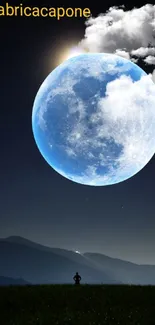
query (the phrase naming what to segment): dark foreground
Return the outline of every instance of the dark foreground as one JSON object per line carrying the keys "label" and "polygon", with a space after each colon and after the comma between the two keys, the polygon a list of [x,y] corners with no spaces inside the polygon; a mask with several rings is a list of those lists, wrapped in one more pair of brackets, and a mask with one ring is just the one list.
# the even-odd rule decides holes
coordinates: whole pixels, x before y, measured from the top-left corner
{"label": "dark foreground", "polygon": [[121,325],[155,325],[155,287],[127,286],[93,286],[85,285],[77,287],[73,285],[53,285],[49,286],[37,286],[15,287],[0,287],[0,324],[5,325],[89,325],[95,325],[110,324]]}

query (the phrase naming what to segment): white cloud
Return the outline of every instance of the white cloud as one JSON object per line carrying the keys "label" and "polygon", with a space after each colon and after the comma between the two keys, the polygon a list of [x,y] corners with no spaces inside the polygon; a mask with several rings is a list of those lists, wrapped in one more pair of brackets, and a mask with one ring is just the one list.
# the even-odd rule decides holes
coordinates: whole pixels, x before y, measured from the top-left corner
{"label": "white cloud", "polygon": [[148,64],[152,64],[154,61],[153,56],[155,56],[155,5],[147,4],[139,8],[134,8],[131,10],[125,10],[124,6],[120,7],[111,7],[106,13],[102,13],[97,17],[91,17],[85,22],[86,26],[84,38],[82,40],[79,44],[80,47],[85,49],[89,52],[94,52],[115,53],[132,61],[136,63],[138,61],[134,56],[138,58],[150,57],[144,60]]}
{"label": "white cloud", "polygon": [[151,76],[154,83],[155,83],[155,70],[154,70]]}
{"label": "white cloud", "polygon": [[137,63],[138,62],[138,58],[132,58],[132,60],[130,60],[134,63]]}
{"label": "white cloud", "polygon": [[[91,17],[87,20],[85,34],[84,38],[81,42],[81,46],[82,45],[92,52],[107,52],[114,53],[118,49],[124,49],[128,52],[139,49],[141,47],[148,47],[149,44],[155,45],[154,34],[155,36],[154,28],[152,24],[155,22],[155,5],[147,4],[140,8],[135,8],[129,11],[125,11],[125,9],[117,7],[111,7],[105,14],[101,14],[95,18]],[[109,26],[109,21],[111,23]]]}
{"label": "white cloud", "polygon": [[150,136],[153,135],[153,127],[155,126],[153,123],[155,116],[154,112],[155,98],[154,91],[155,93],[155,87],[151,81],[149,76],[145,76],[135,83],[128,76],[122,76],[122,77],[111,82],[107,86],[106,97],[101,99],[98,104],[99,109],[98,113],[100,118],[106,120],[107,129],[99,128],[98,133],[101,137],[111,137],[115,139],[116,143],[123,145],[124,149],[124,156],[121,157],[121,161],[128,161],[128,163],[132,165],[133,163],[140,167],[148,156],[152,146],[152,142],[155,143],[155,139]]}
{"label": "white cloud", "polygon": [[140,48],[136,50],[132,50],[131,53],[131,54],[136,56],[139,57],[143,57],[141,58],[151,55],[151,56],[155,55],[155,48],[151,47],[149,48],[150,47],[143,48],[145,47],[140,47]]}
{"label": "white cloud", "polygon": [[130,54],[127,52],[123,50],[119,50],[119,49],[115,51],[115,54],[124,58],[129,59],[130,59]]}
{"label": "white cloud", "polygon": [[147,57],[144,59],[144,62],[150,65],[155,65],[155,56],[151,56],[151,55]]}

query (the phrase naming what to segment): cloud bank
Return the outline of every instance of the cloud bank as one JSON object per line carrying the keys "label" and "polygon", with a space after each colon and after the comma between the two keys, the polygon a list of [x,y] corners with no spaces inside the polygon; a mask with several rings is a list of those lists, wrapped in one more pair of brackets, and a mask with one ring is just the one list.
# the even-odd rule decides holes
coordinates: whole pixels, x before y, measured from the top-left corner
{"label": "cloud bank", "polygon": [[[138,62],[138,59],[142,59],[147,65],[155,65],[155,5],[147,4],[139,8],[134,8],[128,11],[125,10],[124,6],[118,7],[112,7],[105,13],[101,13],[97,18],[90,17],[86,22],[86,28],[84,37],[80,43],[79,46],[91,52],[97,52],[114,53],[125,58],[129,59],[134,62]],[[153,72],[153,80],[155,79]]]}

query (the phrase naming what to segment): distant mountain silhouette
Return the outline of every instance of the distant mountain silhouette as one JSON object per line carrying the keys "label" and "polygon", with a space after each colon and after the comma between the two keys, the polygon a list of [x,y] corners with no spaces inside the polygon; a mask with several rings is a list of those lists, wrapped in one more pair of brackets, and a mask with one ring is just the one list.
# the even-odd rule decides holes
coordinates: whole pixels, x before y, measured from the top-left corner
{"label": "distant mountain silhouette", "polygon": [[0,286],[4,286],[15,285],[27,285],[31,283],[28,283],[28,282],[24,280],[19,278],[15,279],[8,277],[0,276]]}
{"label": "distant mountain silhouette", "polygon": [[150,284],[154,285],[155,283],[155,266],[153,265],[139,265],[131,262],[125,261],[118,259],[109,257],[102,254],[96,253],[84,253],[84,256],[93,261],[102,268],[103,271],[107,273],[113,278],[115,278],[116,281],[120,281],[125,284],[138,284],[145,285]]}
{"label": "distant mountain silhouette", "polygon": [[81,283],[88,283],[93,284],[97,283],[114,284],[155,284],[155,266],[139,265],[129,262],[123,261],[119,259],[115,259],[98,253],[90,253],[78,254],[72,251],[58,248],[52,248],[41,245],[24,238],[17,236],[12,236],[4,239],[0,239],[0,276],[9,277],[14,279],[21,278],[28,282],[35,284],[58,283],[73,283],[73,276],[77,270],[82,277]]}
{"label": "distant mountain silhouette", "polygon": [[82,283],[116,283],[115,279],[109,277],[109,275],[104,272],[100,266],[96,266],[95,262],[81,255],[74,252],[61,249],[57,248],[51,248],[40,245],[30,241],[21,237],[13,237],[15,236],[4,239],[0,239],[0,276],[10,277],[15,278],[22,278],[29,282],[33,284],[60,283],[73,283],[73,276],[77,270],[81,274],[82,278]]}

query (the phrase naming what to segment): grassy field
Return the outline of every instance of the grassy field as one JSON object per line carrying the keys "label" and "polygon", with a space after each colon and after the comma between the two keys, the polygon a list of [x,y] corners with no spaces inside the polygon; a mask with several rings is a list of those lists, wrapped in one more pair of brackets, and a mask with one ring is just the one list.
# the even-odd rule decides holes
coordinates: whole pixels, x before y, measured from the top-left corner
{"label": "grassy field", "polygon": [[3,325],[83,325],[100,325],[105,324],[112,325],[155,325],[155,287],[127,286],[98,286],[80,285],[78,288],[73,285],[51,285],[47,286],[8,287],[0,287],[0,324]]}

